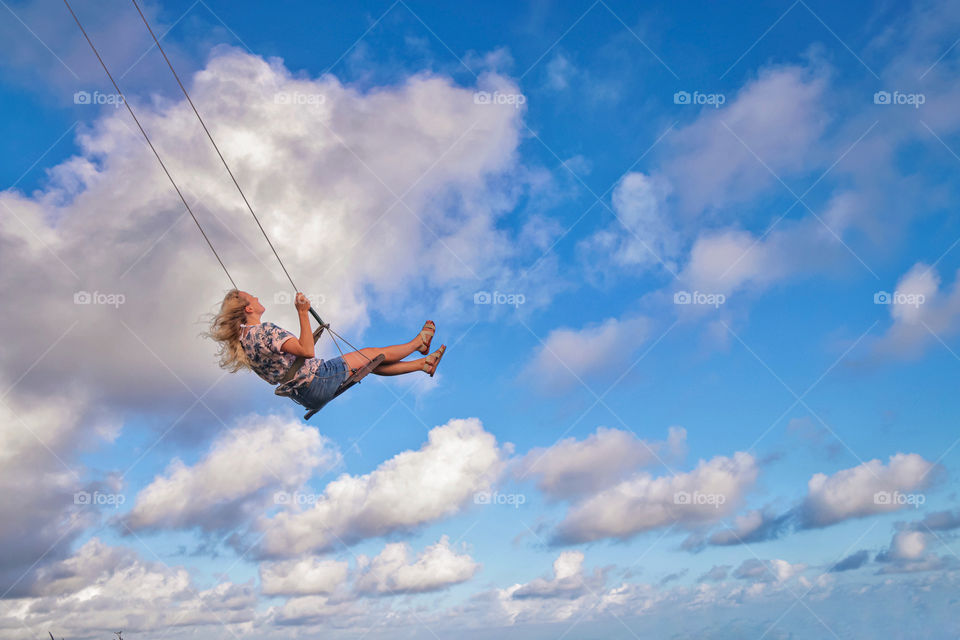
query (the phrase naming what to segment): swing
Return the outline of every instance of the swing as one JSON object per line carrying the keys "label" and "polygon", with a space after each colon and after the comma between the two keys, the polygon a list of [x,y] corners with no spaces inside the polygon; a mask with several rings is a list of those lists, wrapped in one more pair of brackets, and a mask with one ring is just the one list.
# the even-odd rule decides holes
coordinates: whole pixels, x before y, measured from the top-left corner
{"label": "swing", "polygon": [[[239,289],[203,228],[182,193],[134,112],[81,23],[68,0],[63,0],[85,38],[156,158],[226,275],[234,289]],[[292,286],[295,291],[299,291],[255,212],[247,199],[233,173],[166,54],[136,0],[131,0],[157,47],[167,64],[229,175]],[[364,355],[368,362],[359,368],[352,369],[349,377],[339,385],[333,396],[335,398],[358,383],[385,360],[384,354],[380,354],[371,359],[340,336],[350,347]],[[318,314],[311,306],[308,310],[319,325],[313,334],[315,343],[326,328],[337,349],[342,353],[330,325],[324,323]],[[279,384],[292,380],[306,361],[304,357],[298,357],[284,375]],[[320,410],[308,408],[308,409],[303,419],[308,420]]]}
{"label": "swing", "polygon": [[[379,354],[372,359],[368,359],[367,363],[360,368],[352,370],[350,375],[338,388],[331,399],[335,398],[359,382],[385,360],[384,354]],[[299,355],[278,383],[279,386],[293,379],[307,359]],[[318,341],[325,328],[330,330],[331,339],[336,343],[331,330],[329,324],[323,324],[311,308],[311,312],[321,325],[313,333],[314,344]],[[309,409],[303,419],[308,420],[320,410],[318,409]]]}

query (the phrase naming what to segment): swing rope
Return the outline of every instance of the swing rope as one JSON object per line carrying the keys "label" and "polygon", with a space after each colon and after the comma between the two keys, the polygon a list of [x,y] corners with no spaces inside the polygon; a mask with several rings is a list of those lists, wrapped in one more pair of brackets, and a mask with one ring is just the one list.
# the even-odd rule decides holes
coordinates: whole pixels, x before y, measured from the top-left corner
{"label": "swing rope", "polygon": [[168,57],[136,0],[131,0],[176,81],[198,119],[203,129],[218,155],[222,163],[237,189],[247,208],[251,214],[269,246],[294,290],[299,291],[272,242],[230,168],[207,126]]}
{"label": "swing rope", "polygon": [[[275,247],[244,192],[202,117],[189,94],[179,75],[174,68],[164,49],[136,0],[131,0],[160,53],[174,77],[178,85],[199,121],[206,135],[210,141],[229,176],[237,189],[243,201],[253,218],[295,292],[299,291]],[[338,337],[370,362],[371,359],[354,347],[346,340],[334,332],[327,324],[327,330],[334,344],[342,356],[344,355],[334,335]],[[325,325],[318,315],[311,307],[310,312],[320,325]]]}
{"label": "swing rope", "polygon": [[237,288],[236,284],[193,211],[150,139],[131,107],[129,102],[116,82],[68,1],[63,0],[95,55],[136,124],[160,165],[169,180],[189,213],[210,249],[213,253],[233,287]]}
{"label": "swing rope", "polygon": [[[284,263],[236,178],[186,89],[136,0],[131,0],[177,83],[198,119],[203,129],[244,202],[294,290],[299,291]],[[238,287],[186,199],[163,161],[119,86],[112,75],[70,4],[68,0],[64,2],[112,84],[162,168],[230,282],[234,289]],[[374,362],[368,356],[330,328],[329,324],[324,323],[315,310],[311,306],[309,311],[319,325],[327,329],[331,338],[341,355],[344,355],[336,338],[340,338],[355,351],[359,353],[369,362]]]}

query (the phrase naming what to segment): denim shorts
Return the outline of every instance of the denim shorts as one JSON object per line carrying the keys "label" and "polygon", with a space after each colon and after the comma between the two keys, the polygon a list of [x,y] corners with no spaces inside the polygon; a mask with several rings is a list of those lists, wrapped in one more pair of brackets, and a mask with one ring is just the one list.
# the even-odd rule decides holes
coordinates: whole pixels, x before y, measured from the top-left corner
{"label": "denim shorts", "polygon": [[309,409],[320,409],[333,399],[334,395],[339,387],[348,378],[348,367],[342,356],[331,359],[325,360],[319,365],[312,381],[306,386],[293,389],[290,396],[294,401]]}

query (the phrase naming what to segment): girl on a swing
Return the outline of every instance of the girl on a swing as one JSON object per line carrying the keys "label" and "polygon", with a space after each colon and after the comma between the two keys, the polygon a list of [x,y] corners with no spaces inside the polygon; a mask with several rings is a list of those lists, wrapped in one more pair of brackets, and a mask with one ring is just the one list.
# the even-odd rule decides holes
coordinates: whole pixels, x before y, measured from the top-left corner
{"label": "girl on a swing", "polygon": [[[295,303],[299,318],[300,337],[272,323],[260,321],[265,308],[256,297],[249,293],[232,289],[224,296],[219,313],[214,316],[208,335],[219,343],[218,355],[221,367],[233,372],[247,367],[271,385],[278,385],[275,394],[288,396],[296,402],[312,410],[319,410],[334,397],[339,387],[350,375],[380,354],[386,357],[371,373],[384,376],[398,375],[422,370],[433,377],[445,350],[445,344],[425,357],[407,361],[402,359],[416,351],[427,355],[435,330],[434,322],[427,321],[418,335],[408,343],[379,348],[363,348],[326,361],[315,357],[314,338],[309,319],[310,301],[301,293],[297,293]],[[281,382],[298,357],[306,359],[291,381]]]}

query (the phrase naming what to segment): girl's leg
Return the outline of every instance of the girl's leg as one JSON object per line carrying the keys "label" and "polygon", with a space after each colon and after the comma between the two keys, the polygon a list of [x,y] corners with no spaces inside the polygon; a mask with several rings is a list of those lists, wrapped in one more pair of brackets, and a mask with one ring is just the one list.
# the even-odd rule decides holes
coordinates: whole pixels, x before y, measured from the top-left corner
{"label": "girl's leg", "polygon": [[421,346],[421,341],[418,335],[415,339],[405,344],[395,345],[382,348],[363,348],[357,351],[344,354],[343,357],[349,369],[356,369],[361,367],[381,353],[385,356],[384,364],[393,363],[397,362],[408,356]]}
{"label": "girl's leg", "polygon": [[391,376],[404,374],[423,370],[424,362],[426,358],[419,358],[414,360],[388,363],[383,363],[374,369],[372,373],[383,376]]}

